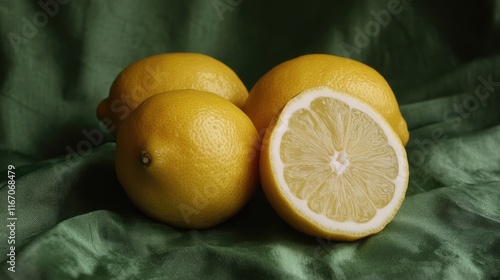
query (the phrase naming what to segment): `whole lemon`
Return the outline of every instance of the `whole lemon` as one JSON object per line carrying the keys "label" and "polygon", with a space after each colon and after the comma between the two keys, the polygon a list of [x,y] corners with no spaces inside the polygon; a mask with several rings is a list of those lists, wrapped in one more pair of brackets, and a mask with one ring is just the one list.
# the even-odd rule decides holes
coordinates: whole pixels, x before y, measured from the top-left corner
{"label": "whole lemon", "polygon": [[115,79],[110,89],[109,96],[98,105],[97,112],[98,118],[106,122],[108,127],[113,127],[112,131],[115,135],[124,120],[134,110],[147,98],[157,93],[179,89],[191,89],[212,92],[225,98],[242,108],[248,96],[248,91],[243,83],[232,69],[220,61],[207,55],[196,53],[165,53],[144,58],[127,66]]}
{"label": "whole lemon", "polygon": [[211,227],[224,221],[236,214],[250,199],[258,183],[258,151],[256,150],[259,140],[258,134],[250,119],[237,107],[227,100],[213,93],[190,90],[175,90],[157,94],[145,100],[124,122],[117,135],[116,150],[116,170],[118,179],[131,201],[147,215],[176,227],[200,229]]}
{"label": "whole lemon", "polygon": [[269,125],[272,119],[287,102],[299,93],[311,88],[321,86],[327,86],[333,89],[350,94],[366,102],[383,115],[399,136],[404,145],[409,141],[409,134],[406,123],[400,112],[398,103],[392,90],[382,75],[372,68],[360,62],[351,59],[325,54],[308,54],[286,61],[276,66],[259,79],[251,90],[243,109],[253,122],[259,132],[265,130]]}

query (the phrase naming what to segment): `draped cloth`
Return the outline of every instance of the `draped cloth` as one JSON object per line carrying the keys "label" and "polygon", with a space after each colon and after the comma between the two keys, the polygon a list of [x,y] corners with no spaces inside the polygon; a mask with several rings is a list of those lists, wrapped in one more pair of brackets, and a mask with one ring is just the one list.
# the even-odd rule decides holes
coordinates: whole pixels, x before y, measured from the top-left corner
{"label": "draped cloth", "polygon": [[[404,0],[358,1],[165,0],[137,1],[16,0],[0,2],[0,163],[1,279],[460,279],[498,279],[500,275],[500,6],[498,1],[446,1]],[[180,230],[148,218],[130,202],[117,180],[114,168],[115,139],[94,114],[98,103],[107,96],[112,81],[125,66],[141,58],[165,52],[200,52],[220,60],[233,69],[250,90],[260,76],[279,63],[307,53],[327,53],[351,58],[366,63],[381,73],[392,87],[410,131],[410,141],[406,147],[410,168],[409,186],[400,211],[381,233],[353,242],[339,242],[305,235],[288,226],[273,210],[260,189],[238,214],[226,222],[206,230]],[[9,179],[9,164],[15,174]]]}

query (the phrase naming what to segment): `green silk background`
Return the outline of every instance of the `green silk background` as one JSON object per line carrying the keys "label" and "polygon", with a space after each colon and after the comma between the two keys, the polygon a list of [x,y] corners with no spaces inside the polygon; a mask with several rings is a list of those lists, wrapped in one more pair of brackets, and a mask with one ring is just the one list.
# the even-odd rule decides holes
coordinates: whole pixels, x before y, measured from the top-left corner
{"label": "green silk background", "polygon": [[[1,279],[389,279],[499,279],[500,273],[500,1],[441,1],[419,0],[343,1],[212,0],[165,1],[2,0],[0,7],[0,241]],[[395,93],[412,136],[407,147],[411,175],[406,199],[394,220],[379,234],[354,242],[337,242],[306,236],[292,229],[276,215],[260,190],[239,214],[227,222],[208,230],[178,230],[152,220],[141,214],[128,200],[117,181],[114,169],[114,141],[95,116],[96,105],[107,95],[113,79],[129,63],[150,55],[173,51],[201,52],[212,56],[231,66],[250,90],[257,79],[276,64],[306,53],[329,53],[353,58],[371,66],[385,76]],[[9,271],[8,189],[7,168],[8,164],[15,165],[15,272]]]}

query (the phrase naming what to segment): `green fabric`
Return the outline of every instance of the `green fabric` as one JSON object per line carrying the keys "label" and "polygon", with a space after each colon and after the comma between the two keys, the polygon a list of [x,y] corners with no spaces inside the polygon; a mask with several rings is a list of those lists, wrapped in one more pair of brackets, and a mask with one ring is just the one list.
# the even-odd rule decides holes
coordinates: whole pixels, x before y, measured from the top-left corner
{"label": "green fabric", "polygon": [[[0,163],[1,279],[324,279],[500,279],[500,1],[298,1],[257,0],[143,1],[10,0],[0,2]],[[208,230],[178,230],[152,220],[141,214],[128,200],[118,182],[114,170],[114,139],[95,118],[96,105],[105,97],[114,78],[129,63],[149,55],[174,51],[202,52],[219,59],[235,70],[249,89],[261,75],[278,63],[306,53],[329,53],[350,57],[370,65],[384,75],[394,90],[412,135],[407,148],[411,174],[406,199],[393,221],[379,234],[353,242],[337,242],[306,236],[292,229],[277,216],[260,190],[239,214],[227,222]],[[9,187],[7,169],[9,164],[15,166],[15,213],[8,215]],[[15,217],[15,272],[9,271],[10,232],[8,217]]]}

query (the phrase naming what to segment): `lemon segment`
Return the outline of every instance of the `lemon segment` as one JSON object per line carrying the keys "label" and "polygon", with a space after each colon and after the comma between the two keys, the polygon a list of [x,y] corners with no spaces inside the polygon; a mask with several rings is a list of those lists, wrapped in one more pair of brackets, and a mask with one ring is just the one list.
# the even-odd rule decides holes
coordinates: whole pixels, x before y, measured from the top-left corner
{"label": "lemon segment", "polygon": [[383,117],[369,105],[352,96],[324,87],[318,87],[306,91],[291,99],[272,123],[264,138],[260,166],[263,189],[272,205],[282,217],[294,227],[308,234],[331,239],[351,240],[360,238],[380,231],[390,222],[401,205],[405,195],[409,176],[406,152],[399,137]]}

